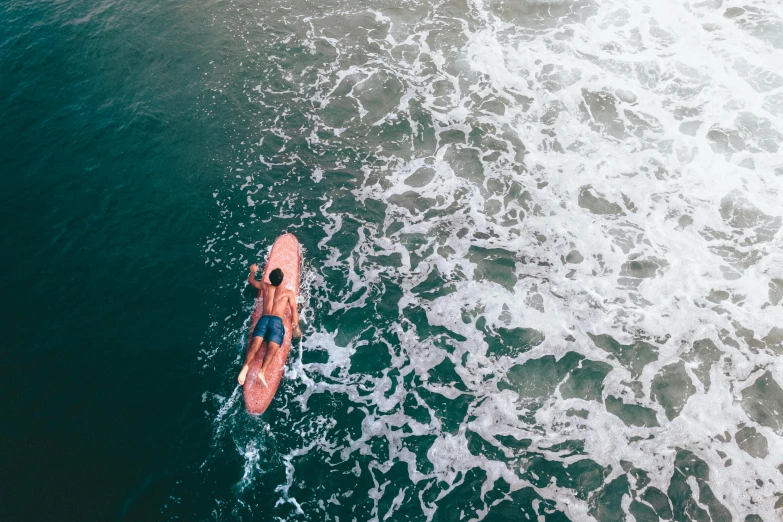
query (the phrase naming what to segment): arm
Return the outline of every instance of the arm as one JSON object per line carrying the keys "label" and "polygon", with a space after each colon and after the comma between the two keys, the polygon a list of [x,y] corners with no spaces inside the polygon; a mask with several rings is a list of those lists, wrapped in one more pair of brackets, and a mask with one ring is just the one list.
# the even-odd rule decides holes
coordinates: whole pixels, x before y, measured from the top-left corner
{"label": "arm", "polygon": [[248,283],[259,290],[263,289],[264,283],[255,279],[255,276],[258,270],[258,264],[253,264],[250,268],[250,272],[248,278]]}
{"label": "arm", "polygon": [[296,297],[293,292],[289,292],[288,300],[292,315],[292,320],[293,330],[292,337],[302,337],[302,332],[299,326],[299,320],[298,309],[296,301]]}

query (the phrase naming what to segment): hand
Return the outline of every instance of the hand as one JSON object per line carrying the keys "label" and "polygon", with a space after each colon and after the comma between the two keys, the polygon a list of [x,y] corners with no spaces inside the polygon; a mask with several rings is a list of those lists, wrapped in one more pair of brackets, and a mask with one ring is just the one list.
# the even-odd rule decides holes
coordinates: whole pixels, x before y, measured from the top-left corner
{"label": "hand", "polygon": [[258,271],[258,265],[256,264],[252,264],[250,267],[250,271],[253,275],[254,274]]}
{"label": "hand", "polygon": [[295,338],[298,338],[302,336],[303,335],[301,330],[299,326],[298,325],[294,328],[292,336]]}

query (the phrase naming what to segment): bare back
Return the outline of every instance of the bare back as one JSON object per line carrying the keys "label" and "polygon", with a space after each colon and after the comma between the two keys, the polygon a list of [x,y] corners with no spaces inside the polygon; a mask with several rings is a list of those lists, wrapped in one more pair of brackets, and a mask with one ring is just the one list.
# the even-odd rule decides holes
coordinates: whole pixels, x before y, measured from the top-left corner
{"label": "bare back", "polygon": [[271,315],[283,318],[285,313],[289,306],[294,310],[294,303],[295,295],[290,291],[280,286],[276,287],[270,284],[264,284],[263,291],[263,315]]}

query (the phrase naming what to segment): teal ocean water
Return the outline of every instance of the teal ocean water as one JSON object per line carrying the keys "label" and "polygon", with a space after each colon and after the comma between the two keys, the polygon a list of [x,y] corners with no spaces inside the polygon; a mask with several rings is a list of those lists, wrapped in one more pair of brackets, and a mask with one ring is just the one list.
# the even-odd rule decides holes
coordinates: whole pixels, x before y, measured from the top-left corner
{"label": "teal ocean water", "polygon": [[[0,7],[0,215],[3,232],[0,367],[0,520],[296,520],[777,521],[783,516],[783,173],[783,7],[772,1],[477,0],[424,2],[266,1],[127,2],[120,0],[6,1]],[[250,263],[263,261],[274,239],[284,231],[295,233],[305,249],[301,301],[305,338],[293,347],[278,396],[263,417],[247,415],[237,383],[254,295],[244,283]]]}

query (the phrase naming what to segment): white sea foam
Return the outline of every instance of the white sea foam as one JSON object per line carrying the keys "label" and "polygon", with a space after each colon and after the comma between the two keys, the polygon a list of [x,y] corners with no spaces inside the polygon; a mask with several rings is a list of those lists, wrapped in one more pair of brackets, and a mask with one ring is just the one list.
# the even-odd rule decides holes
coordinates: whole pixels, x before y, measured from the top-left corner
{"label": "white sea foam", "polygon": [[[503,444],[502,437],[531,440],[527,451],[568,466],[587,457],[608,471],[603,483],[628,475],[633,488],[620,504],[625,514],[650,486],[668,492],[679,453],[688,450],[709,467],[709,489],[737,521],[752,513],[773,521],[783,459],[783,412],[769,410],[765,419],[748,406],[758,381],[768,375],[783,384],[775,327],[780,328],[783,285],[783,237],[781,233],[783,80],[774,68],[783,58],[781,5],[768,2],[543,1],[501,2],[475,0],[468,3],[374,5],[373,10],[341,4],[289,14],[272,7],[262,24],[287,26],[285,45],[299,45],[321,61],[302,69],[284,70],[271,39],[257,49],[271,54],[257,74],[287,79],[293,91],[254,82],[249,90],[283,114],[294,108],[304,112],[309,160],[294,151],[294,133],[283,115],[260,120],[261,132],[281,139],[262,165],[300,165],[317,186],[328,186],[331,172],[343,169],[359,180],[349,193],[360,204],[385,203],[381,219],[348,210],[338,194],[322,193],[314,218],[324,230],[304,279],[310,318],[366,310],[366,327],[348,335],[354,325],[311,325],[289,376],[297,381],[302,443],[284,455],[286,478],[280,497],[302,513],[307,499],[289,497],[298,459],[314,450],[336,453],[372,476],[373,517],[383,520],[412,501],[429,520],[470,469],[484,470],[483,500],[501,476],[513,491],[529,487],[574,520],[598,519],[595,494],[586,498],[554,479],[543,486],[525,473],[531,457]],[[558,362],[571,352],[608,366],[599,399],[563,395],[573,373],[552,382],[544,396],[530,397],[510,375],[524,365],[551,355]],[[314,395],[344,395],[352,408],[363,413],[358,436],[336,446],[320,410],[308,406]],[[503,329],[528,328],[541,334],[541,343],[496,354],[489,338]],[[352,372],[352,360],[373,344],[388,349],[389,367],[376,374]],[[262,205],[251,190],[257,183],[247,171],[217,201],[222,206],[244,200]],[[468,396],[468,414],[454,426],[424,393],[455,403]],[[748,426],[766,439],[766,454],[753,456],[736,438]],[[375,307],[393,285],[399,287],[398,316],[387,322]],[[264,205],[270,219],[296,221],[294,201]],[[212,261],[228,257],[226,241],[216,235],[204,249]],[[434,436],[424,465],[408,444],[420,436]],[[696,476],[686,479],[695,506],[711,509]],[[380,479],[400,461],[407,466],[409,484]],[[546,449],[573,440],[583,441],[585,451],[570,456]],[[468,429],[505,457],[470,450]],[[643,364],[623,354],[646,342],[653,356]],[[255,15],[241,5],[245,40],[256,34]],[[438,364],[450,363],[460,382],[438,382]],[[408,414],[407,399],[430,414],[427,423]],[[682,383],[684,404],[668,404],[675,383]],[[309,350],[328,353],[327,361],[301,363]],[[604,335],[627,347],[615,352],[595,338]],[[448,485],[425,501],[432,477]],[[326,270],[339,272],[345,287],[331,287]],[[649,487],[628,469],[628,464],[647,473]],[[470,515],[480,519],[492,510],[488,502]],[[372,441],[380,438],[389,446],[384,458]],[[700,352],[696,342],[705,338],[716,348]],[[243,242],[253,244],[252,232],[236,229]],[[359,465],[359,454],[376,457],[369,466]],[[409,314],[423,309],[426,325]],[[434,277],[436,290],[421,290]],[[377,260],[398,256],[399,264]],[[340,241],[355,232],[356,242]]]}

